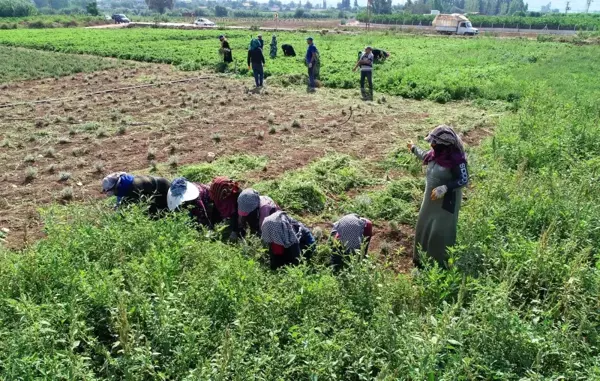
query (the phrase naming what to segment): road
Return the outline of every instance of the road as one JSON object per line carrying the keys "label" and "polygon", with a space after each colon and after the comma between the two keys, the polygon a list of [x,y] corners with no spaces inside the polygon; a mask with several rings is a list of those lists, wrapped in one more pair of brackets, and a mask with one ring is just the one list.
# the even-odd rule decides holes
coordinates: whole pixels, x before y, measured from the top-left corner
{"label": "road", "polygon": [[[533,29],[523,28],[519,29],[513,28],[478,28],[481,34],[495,34],[507,36],[517,36],[545,34],[564,35],[575,35],[577,32],[573,30],[555,30]],[[163,23],[141,22],[133,22],[129,24],[111,24],[87,27],[90,29],[108,29],[140,26],[145,27],[155,27],[179,29],[215,29],[183,23]],[[433,26],[410,25],[370,24],[371,29],[386,29],[397,28],[405,30],[422,30],[420,31],[435,33]],[[260,29],[266,31],[295,31],[299,29],[298,27],[283,28],[281,27],[261,27]],[[357,22],[352,24],[340,25],[337,27],[360,28],[366,29],[366,24]],[[247,29],[249,26],[228,26],[229,29]]]}

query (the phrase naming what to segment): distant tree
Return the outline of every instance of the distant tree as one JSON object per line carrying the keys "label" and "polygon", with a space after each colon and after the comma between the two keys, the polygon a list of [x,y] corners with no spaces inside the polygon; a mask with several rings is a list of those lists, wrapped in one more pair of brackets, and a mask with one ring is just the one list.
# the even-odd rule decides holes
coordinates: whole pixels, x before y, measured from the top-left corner
{"label": "distant tree", "polygon": [[37,8],[42,8],[50,6],[48,0],[34,0],[34,3]]}
{"label": "distant tree", "polygon": [[519,12],[524,12],[527,10],[526,6],[523,1],[524,0],[512,0],[509,5],[508,10],[508,14],[513,15]]}
{"label": "distant tree", "polygon": [[223,6],[218,5],[216,6],[215,7],[215,16],[218,17],[227,17],[228,13],[227,8]]}
{"label": "distant tree", "polygon": [[342,0],[342,2],[337,4],[338,9],[343,10],[349,10],[350,8],[350,0]]}
{"label": "distant tree", "polygon": [[161,14],[162,14],[168,9],[173,9],[174,4],[174,0],[145,0],[146,3],[149,9],[153,10]]}
{"label": "distant tree", "polygon": [[305,15],[305,10],[302,8],[297,8],[294,14],[294,18],[303,18]]}
{"label": "distant tree", "polygon": [[309,1],[307,1],[304,6],[305,9],[312,9],[313,7],[312,3]]}
{"label": "distant tree", "polygon": [[197,17],[204,17],[208,16],[208,14],[204,8],[198,8],[194,10],[194,16]]}
{"label": "distant tree", "polygon": [[94,16],[98,16],[99,15],[98,6],[97,8],[97,3],[95,0],[86,4],[86,12],[90,15]]}
{"label": "distant tree", "polygon": [[505,2],[502,2],[500,5],[499,10],[497,14],[502,15],[506,15],[508,12],[508,6],[509,4]]}
{"label": "distant tree", "polygon": [[69,5],[69,4],[68,0],[49,0],[49,4],[51,8],[56,9],[63,9],[68,7]]}
{"label": "distant tree", "polygon": [[326,0],[323,0],[323,4],[322,7],[323,9],[327,9],[327,4]]}
{"label": "distant tree", "polygon": [[372,2],[373,8],[373,12],[376,14],[391,14],[392,12],[392,0],[373,0]]}
{"label": "distant tree", "polygon": [[28,0],[0,0],[0,17],[20,17],[34,15],[37,11],[32,2]]}
{"label": "distant tree", "polygon": [[354,8],[357,9],[359,8],[358,1],[359,0],[354,0]]}
{"label": "distant tree", "polygon": [[465,11],[468,12],[481,12],[481,0],[466,0],[465,5]]}

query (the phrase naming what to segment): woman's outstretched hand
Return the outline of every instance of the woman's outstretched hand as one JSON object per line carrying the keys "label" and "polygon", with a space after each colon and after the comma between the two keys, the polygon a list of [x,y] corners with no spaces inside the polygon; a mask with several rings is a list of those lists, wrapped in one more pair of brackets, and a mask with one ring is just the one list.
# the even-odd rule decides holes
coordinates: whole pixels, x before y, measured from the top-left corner
{"label": "woman's outstretched hand", "polygon": [[412,152],[413,149],[415,145],[414,145],[413,141],[409,141],[407,144],[407,147],[410,152]]}
{"label": "woman's outstretched hand", "polygon": [[433,189],[431,195],[431,200],[437,200],[443,198],[445,194],[446,194],[448,189],[446,185],[441,185],[443,186],[439,186]]}

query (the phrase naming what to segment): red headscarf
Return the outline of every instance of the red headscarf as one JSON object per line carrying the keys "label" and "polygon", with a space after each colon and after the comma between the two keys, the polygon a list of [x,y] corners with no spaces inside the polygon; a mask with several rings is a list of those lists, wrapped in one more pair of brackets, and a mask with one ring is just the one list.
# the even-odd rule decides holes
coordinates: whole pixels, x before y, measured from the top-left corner
{"label": "red headscarf", "polygon": [[226,219],[235,216],[237,204],[237,199],[240,192],[239,184],[236,182],[226,177],[216,177],[211,184],[209,192],[211,198],[221,217],[221,218]]}

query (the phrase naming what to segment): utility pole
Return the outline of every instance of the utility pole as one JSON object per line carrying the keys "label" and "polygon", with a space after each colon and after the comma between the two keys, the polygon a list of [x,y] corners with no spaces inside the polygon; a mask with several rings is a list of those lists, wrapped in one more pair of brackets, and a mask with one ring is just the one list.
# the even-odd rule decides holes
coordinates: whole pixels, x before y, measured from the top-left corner
{"label": "utility pole", "polygon": [[571,1],[567,1],[566,4],[565,10],[565,14],[567,14],[570,9],[571,11],[570,2]]}
{"label": "utility pole", "polygon": [[587,0],[586,13],[589,13],[589,9],[591,4],[593,0]]}
{"label": "utility pole", "polygon": [[368,32],[370,29],[371,11],[372,11],[373,3],[372,5],[373,0],[368,0],[367,5],[367,13],[366,28]]}

